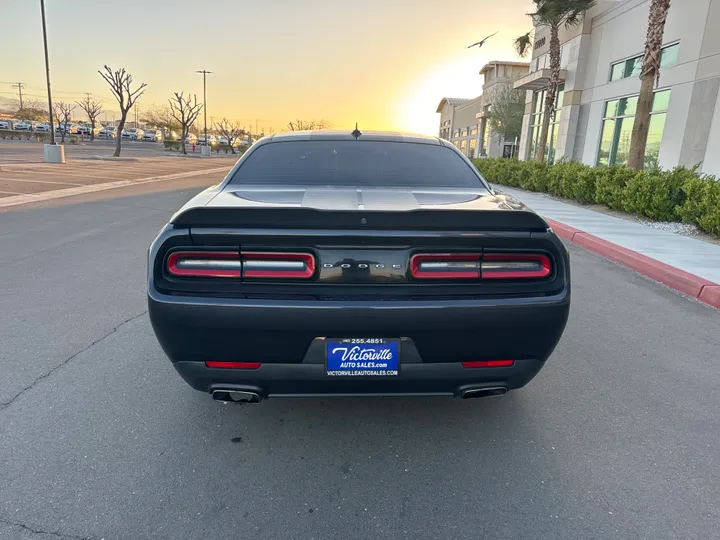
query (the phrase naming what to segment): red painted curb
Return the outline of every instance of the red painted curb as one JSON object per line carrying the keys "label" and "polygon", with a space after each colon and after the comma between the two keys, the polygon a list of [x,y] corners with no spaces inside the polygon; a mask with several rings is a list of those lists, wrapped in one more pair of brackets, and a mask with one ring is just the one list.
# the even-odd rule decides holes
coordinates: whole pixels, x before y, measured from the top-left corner
{"label": "red painted curb", "polygon": [[720,308],[720,285],[706,285],[703,289],[697,299],[714,306]]}
{"label": "red painted curb", "polygon": [[546,221],[557,235],[568,240],[573,241],[574,235],[578,233],[584,232],[580,230],[565,224],[560,223],[546,218]]}
{"label": "red painted curb", "polygon": [[552,220],[545,219],[553,230],[559,236],[648,277],[715,307],[720,308],[720,285],[651,258],[572,227]]}

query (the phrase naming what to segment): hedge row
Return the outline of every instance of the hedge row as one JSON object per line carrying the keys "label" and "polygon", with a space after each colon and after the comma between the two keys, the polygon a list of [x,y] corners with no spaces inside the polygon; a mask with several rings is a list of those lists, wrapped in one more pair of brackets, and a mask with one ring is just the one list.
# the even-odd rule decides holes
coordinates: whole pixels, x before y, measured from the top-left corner
{"label": "hedge row", "polygon": [[720,236],[720,182],[715,177],[701,174],[694,168],[678,167],[672,170],[658,170],[638,172],[623,166],[603,166],[593,167],[575,162],[562,162],[550,165],[533,161],[519,161],[515,159],[487,158],[473,161],[484,177],[491,182],[537,192],[543,192],[577,201],[582,204],[601,204],[613,209],[623,211],[661,221],[679,221],[694,224],[706,232]]}
{"label": "hedge row", "polygon": [[4,130],[0,130],[0,139],[35,140],[39,142],[49,142],[50,138],[50,134],[47,132],[38,132],[19,130]]}

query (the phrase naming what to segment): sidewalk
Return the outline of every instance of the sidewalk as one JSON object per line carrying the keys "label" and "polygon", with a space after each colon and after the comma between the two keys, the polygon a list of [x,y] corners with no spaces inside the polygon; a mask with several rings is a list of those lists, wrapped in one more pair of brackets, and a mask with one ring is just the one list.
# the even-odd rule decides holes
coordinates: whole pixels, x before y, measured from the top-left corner
{"label": "sidewalk", "polygon": [[720,246],[637,223],[555,200],[544,195],[502,186],[493,186],[498,190],[516,198],[547,219],[554,221],[551,225],[559,235],[694,297],[720,308]]}

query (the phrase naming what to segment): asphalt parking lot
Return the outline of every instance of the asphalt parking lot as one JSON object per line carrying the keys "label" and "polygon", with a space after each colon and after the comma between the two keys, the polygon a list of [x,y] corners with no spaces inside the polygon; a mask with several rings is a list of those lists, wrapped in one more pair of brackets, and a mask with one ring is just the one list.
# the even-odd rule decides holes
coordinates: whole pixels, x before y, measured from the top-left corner
{"label": "asphalt parking lot", "polygon": [[201,172],[226,172],[234,163],[237,157],[223,155],[200,159],[198,155],[183,158],[174,152],[165,152],[162,146],[155,143],[124,142],[121,161],[109,161],[96,158],[110,158],[114,149],[111,141],[99,141],[82,146],[66,146],[67,163],[60,165],[43,163],[43,145],[30,142],[0,140],[0,208],[33,200],[40,200],[95,190],[105,189],[131,183],[168,180]]}
{"label": "asphalt parking lot", "polygon": [[720,525],[720,386],[718,312],[572,245],[573,303],[568,329],[547,366],[529,386],[499,399],[465,401],[442,398],[384,398],[269,400],[259,405],[222,405],[189,388],[174,371],[155,340],[146,312],[145,271],[147,245],[173,212],[199,190],[224,176],[219,172],[0,209],[0,457],[0,539],[141,539],[260,538],[266,539],[365,538],[700,539],[716,538]]}

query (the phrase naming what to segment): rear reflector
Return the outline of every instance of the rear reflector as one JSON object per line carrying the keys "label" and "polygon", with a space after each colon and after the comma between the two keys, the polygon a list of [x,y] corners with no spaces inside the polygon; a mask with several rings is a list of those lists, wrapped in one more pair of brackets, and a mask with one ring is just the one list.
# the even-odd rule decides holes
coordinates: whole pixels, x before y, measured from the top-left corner
{"label": "rear reflector", "polygon": [[257,369],[261,367],[261,363],[257,362],[234,362],[212,361],[206,361],[205,363],[206,367],[213,368],[238,369]]}
{"label": "rear reflector", "polygon": [[550,275],[551,271],[551,264],[550,260],[547,256],[539,254],[484,254],[481,265],[482,279],[535,279],[544,278]]}
{"label": "rear reflector", "polygon": [[472,361],[462,362],[463,367],[468,368],[476,368],[499,367],[508,367],[514,364],[514,360],[490,360],[486,361]]}
{"label": "rear reflector", "polygon": [[302,279],[310,279],[315,273],[315,259],[312,254],[306,253],[262,252],[246,252],[241,252],[243,278],[264,278],[275,279],[279,278]]}
{"label": "rear reflector", "polygon": [[184,252],[180,251],[171,253],[168,257],[167,262],[167,269],[170,274],[175,276],[190,277],[241,277],[241,262],[237,252]]}
{"label": "rear reflector", "polygon": [[411,273],[414,278],[419,279],[478,279],[480,276],[480,254],[416,254],[411,257]]}

